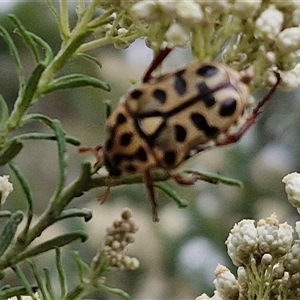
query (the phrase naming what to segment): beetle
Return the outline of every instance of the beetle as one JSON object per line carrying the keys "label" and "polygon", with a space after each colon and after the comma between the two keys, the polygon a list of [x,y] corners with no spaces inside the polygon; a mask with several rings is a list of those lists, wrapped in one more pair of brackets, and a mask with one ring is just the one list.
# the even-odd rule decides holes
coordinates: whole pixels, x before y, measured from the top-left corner
{"label": "beetle", "polygon": [[250,78],[220,62],[213,61],[205,62],[194,62],[179,70],[156,77],[152,75],[155,70],[170,52],[171,48],[164,48],[153,61],[144,76],[141,84],[131,89],[107,120],[105,140],[102,151],[104,165],[111,176],[116,177],[126,174],[144,174],[144,180],[147,187],[152,207],[153,220],[158,222],[157,206],[151,174],[151,170],[158,168],[165,169],[179,184],[193,184],[197,178],[183,178],[178,174],[173,171],[182,163],[199,152],[212,147],[230,144],[239,140],[243,135],[255,122],[262,106],[270,99],[280,81],[279,74],[275,73],[277,81],[264,98],[249,113],[250,99]]}

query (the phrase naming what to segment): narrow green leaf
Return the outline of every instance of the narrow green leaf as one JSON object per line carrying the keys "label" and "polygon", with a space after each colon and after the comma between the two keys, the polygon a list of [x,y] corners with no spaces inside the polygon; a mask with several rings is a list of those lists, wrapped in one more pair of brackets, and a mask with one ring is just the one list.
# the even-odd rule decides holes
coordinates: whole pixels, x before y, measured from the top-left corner
{"label": "narrow green leaf", "polygon": [[52,60],[53,58],[53,52],[49,44],[47,43],[41,38],[33,33],[28,33],[37,44],[42,47],[45,51],[45,57],[44,62],[47,66]]}
{"label": "narrow green leaf", "polygon": [[22,211],[18,211],[14,213],[13,213],[2,232],[0,238],[0,257],[8,247],[13,239],[19,225],[23,219],[23,213]]}
{"label": "narrow green leaf", "polygon": [[4,150],[3,153],[0,154],[0,166],[4,165],[11,161],[21,150],[23,148],[23,144],[20,140],[14,139],[10,144],[7,149]]}
{"label": "narrow green leaf", "polygon": [[0,93],[0,128],[6,123],[9,117],[9,111],[6,103],[4,99]]}
{"label": "narrow green leaf", "polygon": [[0,213],[0,218],[10,218],[12,214],[12,212],[7,210],[1,210]]}
{"label": "narrow green leaf", "polygon": [[78,56],[83,58],[94,63],[100,68],[102,68],[102,66],[98,59],[86,53],[79,53]]}
{"label": "narrow green leaf", "polygon": [[33,300],[37,300],[36,296],[35,298],[34,292],[27,278],[23,272],[18,266],[15,266],[11,268],[13,269],[13,270],[16,274],[19,279],[22,283],[26,291],[26,294],[32,297]]}
{"label": "narrow green leaf", "polygon": [[83,209],[71,208],[73,209],[69,209],[62,211],[62,213],[58,216],[57,220],[59,220],[76,217],[80,217],[84,218],[85,222],[87,222],[92,218],[92,214],[91,210],[87,209]]}
{"label": "narrow green leaf", "polygon": [[51,92],[55,90],[66,89],[78,87],[82,87],[91,86],[93,87],[102,89],[106,91],[110,91],[110,87],[109,84],[94,77],[89,76],[84,74],[78,74],[74,74],[66,75],[58,78],[54,80],[47,86],[46,90],[42,91],[42,94],[45,94]]}
{"label": "narrow green leaf", "polygon": [[52,250],[58,247],[62,247],[78,239],[79,239],[83,242],[87,241],[88,235],[83,231],[78,230],[80,231],[76,231],[64,234],[47,241],[40,244],[34,247],[23,252],[15,258],[14,262],[15,264],[20,261],[22,261],[28,258],[36,256],[48,251]]}
{"label": "narrow green leaf", "polygon": [[200,172],[191,170],[187,170],[186,173],[195,175],[197,178],[197,179],[201,180],[214,184],[223,183],[223,184],[236,186],[240,188],[243,188],[243,183],[239,180],[234,179],[222,176],[221,175],[207,172]]}
{"label": "narrow green leaf", "polygon": [[82,260],[77,251],[73,251],[72,254],[73,259],[76,264],[78,270],[77,274],[78,272],[80,282],[83,282],[85,277],[89,272],[90,268],[90,266],[83,261]]}
{"label": "narrow green leaf", "polygon": [[46,268],[42,269],[44,270],[46,286],[46,289],[50,297],[50,299],[56,299],[55,294],[52,283],[51,278],[51,276],[49,270]]}
{"label": "narrow green leaf", "polygon": [[[32,133],[27,133],[16,136],[11,140],[17,139],[20,140],[56,140],[56,136],[54,134],[38,133],[34,132]],[[65,135],[66,142],[75,146],[80,146],[80,140],[75,137],[67,135],[66,137]]]}
{"label": "narrow green leaf", "polygon": [[24,94],[22,101],[22,103],[20,106],[20,114],[23,114],[28,108],[34,99],[34,95],[36,91],[38,83],[43,72],[45,68],[45,64],[40,62],[32,73],[30,78],[26,86]]}
{"label": "narrow green leaf", "polygon": [[26,198],[28,207],[26,224],[23,231],[22,232],[19,236],[25,238],[26,235],[32,220],[33,214],[33,197],[29,183],[19,168],[14,162],[10,162],[9,166],[12,170],[17,178],[22,188]]}
{"label": "narrow green leaf", "polygon": [[63,268],[62,260],[61,256],[61,252],[60,248],[57,248],[55,249],[56,253],[56,267],[58,272],[59,278],[60,287],[61,291],[61,298],[62,300],[65,296],[67,292],[66,275]]}
{"label": "narrow green leaf", "polygon": [[25,78],[24,71],[22,66],[20,57],[16,46],[13,40],[10,35],[4,27],[0,26],[0,34],[6,43],[8,45],[11,56],[13,59],[16,65],[18,76],[20,81],[20,85],[21,87],[24,86],[25,82]]}
{"label": "narrow green leaf", "polygon": [[184,208],[188,206],[188,204],[187,200],[184,199],[179,196],[175,190],[163,182],[154,182],[154,187],[155,187],[161,190],[165,193],[177,203],[180,208]]}
{"label": "narrow green leaf", "polygon": [[50,118],[44,115],[40,114],[32,114],[28,117],[23,119],[22,122],[24,123],[28,123],[29,121],[36,120],[43,122],[45,124],[53,130],[55,135],[55,139],[57,140],[58,151],[59,163],[59,177],[58,182],[55,193],[54,193],[53,198],[55,200],[62,190],[64,186],[66,178],[67,157],[66,144],[66,136],[64,131],[61,126],[60,122],[57,120],[53,120]]}
{"label": "narrow green leaf", "polygon": [[117,295],[121,297],[126,300],[130,300],[132,299],[129,294],[124,291],[120,289],[108,287],[108,286],[103,285],[102,284],[101,289],[111,294]]}
{"label": "narrow green leaf", "polygon": [[104,101],[105,109],[105,115],[107,119],[111,114],[112,110],[111,100],[110,102],[110,100],[106,100]]}
{"label": "narrow green leaf", "polygon": [[42,299],[49,299],[49,294],[48,296],[47,291],[45,285],[44,280],[40,274],[34,262],[30,259],[26,260],[30,266],[32,270],[34,277],[38,286],[39,292],[41,293]]}
{"label": "narrow green leaf", "polygon": [[62,191],[66,181],[67,156],[66,143],[65,133],[62,128],[60,122],[57,120],[53,120],[51,126],[56,136],[57,143],[58,149],[59,169],[59,176],[57,186],[52,199],[56,199]]}
{"label": "narrow green leaf", "polygon": [[45,115],[37,113],[33,113],[31,114],[27,114],[22,120],[23,125],[33,121],[39,121],[45,124],[46,126],[51,127],[52,119],[49,117]]}
{"label": "narrow green leaf", "polygon": [[[24,296],[28,295],[26,288],[22,286],[17,286],[19,287],[11,287],[1,288],[0,293],[0,299],[7,299],[12,298],[17,299],[16,297],[20,296]],[[37,291],[36,287],[31,287],[32,291],[35,292]],[[42,298],[45,299],[47,298]]]}
{"label": "narrow green leaf", "polygon": [[56,9],[51,0],[46,0],[46,3],[48,7],[55,17],[56,20],[59,27],[61,28],[60,25],[60,18],[58,13]]}
{"label": "narrow green leaf", "polygon": [[83,44],[85,40],[93,31],[91,30],[86,30],[86,31],[81,33],[81,34],[76,36],[76,40],[75,38],[72,43],[69,43],[67,48],[65,48],[65,50],[60,58],[61,61],[65,61],[68,58],[73,56],[76,51],[79,47],[79,46]]}
{"label": "narrow green leaf", "polygon": [[19,19],[15,15],[11,14],[10,13],[9,17],[13,22],[16,26],[18,30],[18,32],[21,36],[23,39],[25,43],[31,51],[34,58],[36,62],[40,62],[39,53],[37,46],[35,42],[30,33],[30,32],[27,31]]}

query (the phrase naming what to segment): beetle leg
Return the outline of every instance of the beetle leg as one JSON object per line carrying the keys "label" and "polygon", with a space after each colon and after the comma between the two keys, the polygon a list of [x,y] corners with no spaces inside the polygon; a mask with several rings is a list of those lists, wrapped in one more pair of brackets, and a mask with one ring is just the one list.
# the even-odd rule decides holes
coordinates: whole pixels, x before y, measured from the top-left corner
{"label": "beetle leg", "polygon": [[99,145],[95,147],[80,147],[78,151],[80,152],[78,153],[85,153],[89,152],[93,154],[93,155],[96,159],[96,161],[93,166],[94,169],[97,170],[102,166],[103,162],[103,149],[102,145]]}
{"label": "beetle leg", "polygon": [[261,109],[265,104],[266,102],[270,100],[271,97],[274,93],[280,82],[280,74],[276,72],[275,73],[277,81],[274,85],[265,96],[258,104],[253,111],[251,115],[246,121],[244,125],[235,133],[226,137],[225,139],[216,142],[216,146],[219,146],[231,144],[236,142],[239,141],[249,128],[251,128],[256,121],[261,111]]}
{"label": "beetle leg", "polygon": [[97,197],[97,198],[101,205],[102,204],[108,199],[110,193],[111,187],[112,186],[108,185],[105,192]]}
{"label": "beetle leg", "polygon": [[149,171],[146,171],[144,174],[144,178],[148,193],[150,202],[152,209],[152,217],[154,222],[158,222],[159,221],[158,214],[158,204],[156,198],[154,189],[153,180]]}
{"label": "beetle leg", "polygon": [[161,50],[160,51],[156,57],[155,57],[145,74],[142,81],[144,83],[149,81],[152,77],[152,73],[162,62],[168,55],[172,50],[171,48],[165,48]]}

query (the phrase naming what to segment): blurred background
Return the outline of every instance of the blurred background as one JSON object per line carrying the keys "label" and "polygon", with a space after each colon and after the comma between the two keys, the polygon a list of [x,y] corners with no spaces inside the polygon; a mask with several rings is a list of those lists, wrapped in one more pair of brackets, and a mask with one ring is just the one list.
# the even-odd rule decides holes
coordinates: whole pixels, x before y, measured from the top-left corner
{"label": "blurred background", "polygon": [[[190,203],[187,209],[179,209],[174,202],[157,190],[160,222],[156,224],[152,222],[150,205],[144,185],[121,186],[112,189],[109,200],[101,206],[96,199],[105,189],[95,189],[70,203],[75,207],[87,207],[93,211],[93,219],[87,223],[80,220],[61,222],[48,229],[39,239],[45,239],[72,229],[84,229],[89,233],[90,239],[83,244],[74,244],[64,251],[64,263],[70,274],[68,278],[70,286],[77,282],[76,268],[68,251],[76,248],[87,263],[91,261],[103,239],[106,227],[119,216],[123,207],[129,207],[139,228],[135,242],[129,249],[127,253],[140,259],[140,267],[137,271],[113,272],[107,278],[107,285],[123,289],[135,299],[192,299],[203,293],[211,294],[213,289],[214,270],[218,263],[224,264],[235,273],[236,269],[231,263],[226,251],[225,240],[234,224],[244,218],[256,219],[265,218],[275,212],[281,222],[288,221],[292,226],[299,216],[286,199],[282,177],[289,173],[300,169],[300,105],[299,89],[292,92],[278,90],[264,109],[256,125],[236,144],[207,151],[187,161],[181,168],[212,172],[240,180],[244,183],[244,189],[200,182],[191,187],[182,187],[170,180],[168,184]],[[80,139],[83,146],[95,146],[102,143],[105,123],[104,100],[110,100],[115,108],[120,98],[127,91],[133,81],[139,81],[152,59],[152,54],[141,39],[125,50],[117,50],[111,46],[92,52],[102,64],[102,69],[98,69],[89,62],[78,59],[72,61],[62,72],[66,74],[74,72],[83,72],[106,81],[113,87],[110,93],[90,88],[83,88],[56,92],[46,96],[31,110],[60,120],[66,132]],[[55,187],[58,169],[56,143],[47,141],[27,141],[23,150],[15,160],[28,179],[34,191],[36,217],[44,210]],[[42,37],[55,52],[59,49],[60,39],[53,16],[43,1],[0,1],[0,24],[12,33],[13,28],[6,14],[13,13],[19,17],[27,29]],[[0,92],[11,108],[18,94],[18,78],[6,44],[0,38]],[[70,183],[78,176],[82,161],[94,159],[91,155],[78,154],[78,149],[68,145],[69,156],[68,179]],[[188,49],[173,51],[165,65],[166,71],[181,67],[193,59]],[[3,209],[17,210],[27,208],[15,177],[11,176],[15,190],[9,197]],[[14,37],[21,55],[25,70],[32,71],[33,61],[17,33]],[[36,261],[41,268],[48,268],[53,271],[53,281],[57,277],[53,265],[54,253],[37,257]],[[39,122],[22,128],[22,132],[48,131]],[[9,273],[1,284],[20,285],[17,279]],[[107,294],[95,293],[90,299],[118,299]],[[10,173],[8,169],[0,167],[0,175]],[[255,98],[261,99],[267,91],[261,91]],[[32,274],[28,271],[28,277],[34,283]]]}

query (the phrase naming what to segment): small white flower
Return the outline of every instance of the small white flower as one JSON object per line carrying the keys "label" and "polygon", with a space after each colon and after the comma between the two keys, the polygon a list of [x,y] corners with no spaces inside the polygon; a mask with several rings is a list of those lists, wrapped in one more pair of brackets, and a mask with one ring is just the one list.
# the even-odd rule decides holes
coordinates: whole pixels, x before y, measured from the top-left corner
{"label": "small white flower", "polygon": [[122,35],[128,33],[128,30],[124,28],[119,28],[118,31],[118,35]]}
{"label": "small white flower", "polygon": [[215,272],[216,279],[214,280],[214,284],[216,288],[217,291],[221,297],[221,299],[238,299],[239,291],[239,286],[237,281],[235,277],[230,271],[228,268],[219,264],[216,269]]}
{"label": "small white flower", "polygon": [[298,238],[300,238],[300,221],[297,221],[295,226],[295,230],[297,233],[298,234]]}
{"label": "small white flower", "polygon": [[136,14],[139,19],[149,22],[152,22],[158,20],[160,16],[160,14],[156,1],[150,0],[144,0],[146,1],[142,1],[135,3],[132,7],[132,11]]}
{"label": "small white flower", "polygon": [[282,12],[278,10],[273,6],[270,6],[268,9],[264,10],[258,18],[255,23],[255,36],[261,38],[267,38],[273,41],[282,29],[284,18],[284,16]]}
{"label": "small white flower", "polygon": [[240,18],[244,19],[252,17],[258,10],[260,8],[262,0],[243,1],[245,0],[236,0],[232,7],[234,15]]}
{"label": "small white flower", "polygon": [[292,234],[294,229],[289,225],[287,223],[279,224],[278,220],[275,214],[272,214],[271,217],[264,219],[259,220],[257,224],[257,228],[259,249],[262,254],[266,253],[270,253],[274,257],[281,257],[288,252],[292,243],[293,239]]}
{"label": "small white flower", "polygon": [[210,11],[214,13],[224,12],[225,9],[229,8],[229,4],[227,0],[217,0],[213,1],[209,0],[195,0],[195,2],[199,3],[202,8],[208,8],[209,10]]}
{"label": "small white flower", "polygon": [[294,244],[286,255],[285,259],[283,263],[285,270],[293,274],[300,271],[300,240],[296,240]]}
{"label": "small white flower", "polygon": [[122,257],[122,262],[126,269],[135,270],[139,268],[139,264],[140,264],[138,259],[135,257],[131,257],[126,255]]}
{"label": "small white flower", "polygon": [[285,176],[282,180],[285,184],[285,190],[287,194],[288,199],[291,204],[298,209],[300,208],[300,174],[296,172],[292,173],[291,173]]}
{"label": "small white flower", "polygon": [[239,223],[234,225],[230,232],[229,236],[226,241],[227,247],[227,251],[233,263],[237,266],[241,266],[249,263],[249,258],[251,254],[257,247],[257,231],[254,225],[254,220],[241,220]]}
{"label": "small white flower", "polygon": [[248,282],[248,278],[247,273],[244,267],[238,267],[237,271],[238,281],[241,286],[245,285],[246,283],[246,286]]}
{"label": "small white flower", "polygon": [[267,253],[266,253],[262,256],[261,260],[261,264],[264,266],[266,266],[271,265],[272,261],[273,258],[271,254]]}
{"label": "small white flower", "polygon": [[179,22],[187,26],[191,26],[198,23],[202,20],[204,16],[201,8],[197,3],[190,1],[181,1],[177,3],[176,8],[176,12]]}
{"label": "small white flower", "polygon": [[164,13],[168,14],[174,17],[176,16],[176,2],[178,1],[172,1],[160,0],[156,0],[156,1],[158,5]]}
{"label": "small white flower", "polygon": [[297,8],[298,6],[299,8],[299,0],[287,0],[289,1],[285,0],[286,1],[280,0],[271,0],[270,2],[276,5],[276,7],[286,9],[290,9],[292,10]]}
{"label": "small white flower", "polygon": [[300,27],[289,27],[291,28],[287,28],[280,32],[277,38],[276,44],[280,51],[284,53],[287,52],[291,52],[299,50],[300,46]]}
{"label": "small white flower", "polygon": [[188,42],[190,38],[190,34],[188,30],[179,24],[177,23],[173,23],[168,29],[165,35],[166,40],[168,44],[168,47],[172,48],[176,46],[183,46]]}
{"label": "small white flower", "polygon": [[299,26],[300,24],[300,7],[296,8],[292,13],[292,24],[295,26]]}
{"label": "small white flower", "polygon": [[295,68],[289,71],[284,71],[280,72],[281,84],[282,87],[286,89],[291,90],[297,88],[300,84],[300,63],[298,63],[295,67]]}
{"label": "small white flower", "polygon": [[1,204],[4,204],[9,194],[13,191],[13,187],[12,183],[9,182],[9,176],[7,175],[3,175],[5,176],[0,176],[0,196]]}

